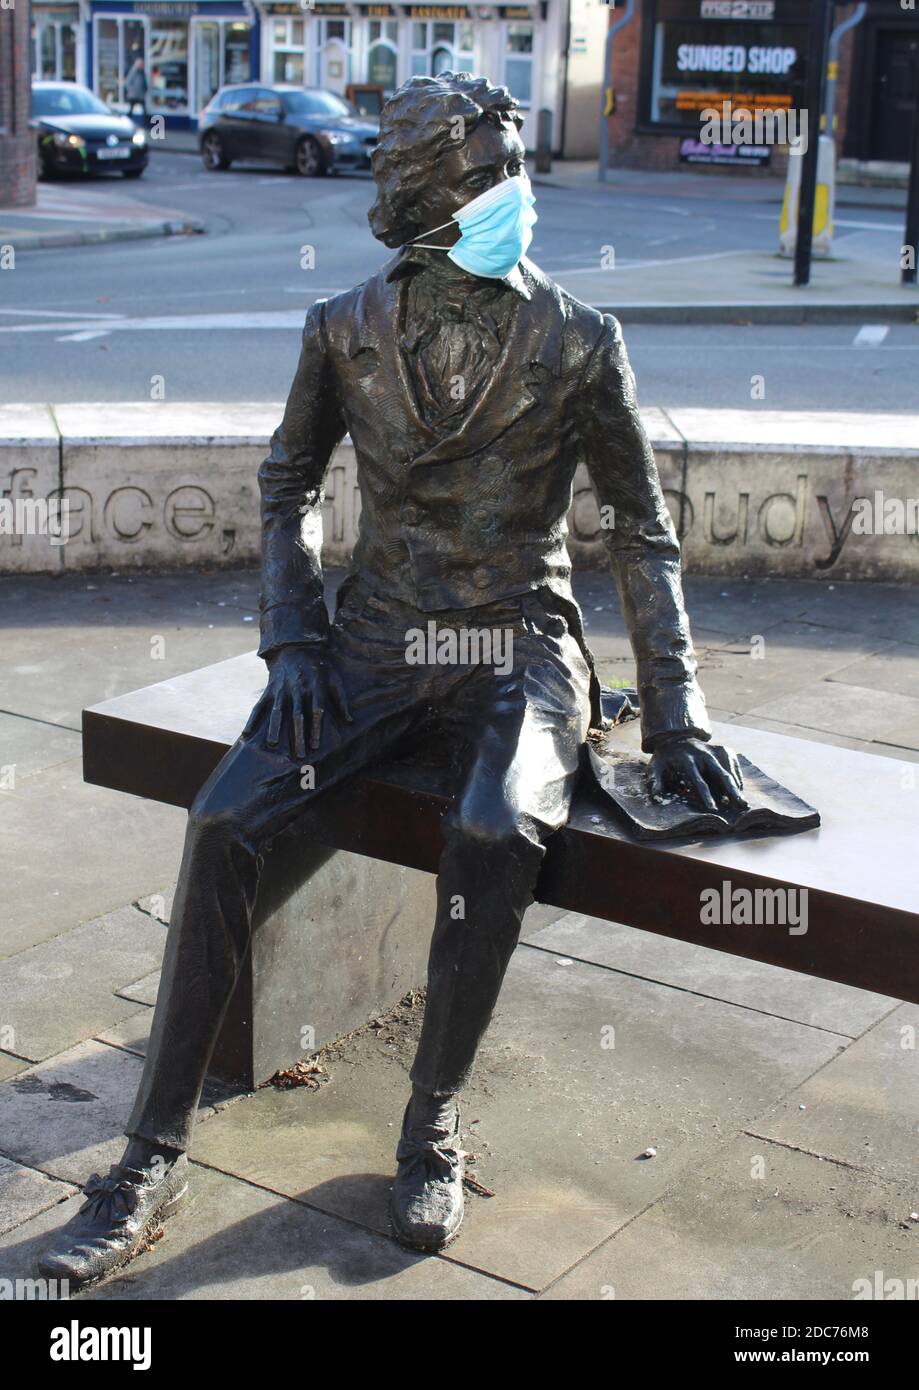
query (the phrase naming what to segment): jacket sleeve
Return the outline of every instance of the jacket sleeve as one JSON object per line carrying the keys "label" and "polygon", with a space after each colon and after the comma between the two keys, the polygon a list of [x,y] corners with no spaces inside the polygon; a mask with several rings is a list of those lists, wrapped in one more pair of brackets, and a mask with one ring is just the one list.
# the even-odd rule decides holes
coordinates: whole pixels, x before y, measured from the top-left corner
{"label": "jacket sleeve", "polygon": [[680,733],[708,739],[711,733],[703,696],[696,680],[696,665],[682,591],[679,543],[662,492],[654,455],[638,413],[634,379],[618,321],[604,314],[604,329],[584,369],[576,405],[578,432],[601,513],[602,534],[635,655],[644,752],[651,752],[662,735]]}
{"label": "jacket sleeve", "polygon": [[262,537],[261,638],[259,655],[264,657],[283,645],[323,641],[328,636],[329,622],[323,596],[321,561],[323,482],[333,450],[346,432],[330,366],[326,343],[325,304],[315,303],[307,314],[299,361],[282,422],[272,437],[269,455],[259,469]]}

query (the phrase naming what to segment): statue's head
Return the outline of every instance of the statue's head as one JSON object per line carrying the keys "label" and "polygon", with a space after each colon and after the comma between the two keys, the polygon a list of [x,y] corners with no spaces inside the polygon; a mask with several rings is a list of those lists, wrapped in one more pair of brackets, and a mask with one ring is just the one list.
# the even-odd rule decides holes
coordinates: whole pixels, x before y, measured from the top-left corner
{"label": "statue's head", "polygon": [[[495,184],[524,172],[524,146],[518,131],[523,122],[508,88],[492,86],[488,80],[465,73],[444,72],[436,77],[411,77],[382,108],[379,142],[371,160],[378,195],[368,215],[373,234],[390,247],[397,247],[431,229],[448,222],[456,211]],[[460,234],[456,224],[437,234],[437,242],[451,245]]]}

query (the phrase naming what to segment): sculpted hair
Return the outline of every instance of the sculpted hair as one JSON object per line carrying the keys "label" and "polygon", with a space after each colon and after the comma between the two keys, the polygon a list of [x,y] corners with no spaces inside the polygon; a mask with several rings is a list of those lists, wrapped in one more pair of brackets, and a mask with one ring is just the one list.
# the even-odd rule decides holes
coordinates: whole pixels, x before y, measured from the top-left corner
{"label": "sculpted hair", "polygon": [[390,247],[397,248],[423,231],[423,227],[413,221],[407,212],[432,176],[441,154],[460,145],[483,119],[497,124],[511,120],[519,130],[523,122],[514,99],[506,87],[494,86],[486,79],[464,72],[445,72],[436,77],[413,76],[396,91],[381,112],[380,138],[372,157],[372,168],[378,195],[367,216],[374,236]]}

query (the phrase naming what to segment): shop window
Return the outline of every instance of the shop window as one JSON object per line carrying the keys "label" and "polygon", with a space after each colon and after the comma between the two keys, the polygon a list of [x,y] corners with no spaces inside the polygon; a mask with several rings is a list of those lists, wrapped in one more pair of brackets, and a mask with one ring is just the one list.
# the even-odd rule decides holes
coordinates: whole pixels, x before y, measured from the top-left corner
{"label": "shop window", "polygon": [[531,23],[509,23],[505,25],[504,46],[504,82],[521,106],[528,107],[532,99],[532,85],[534,28]]}
{"label": "shop window", "polygon": [[146,26],[144,21],[126,16],[96,16],[94,23],[94,90],[112,109],[125,108],[124,86],[128,74],[137,59],[146,60]]}
{"label": "shop window", "polygon": [[33,18],[31,32],[32,75],[35,80],[52,80],[75,81],[77,65],[77,35],[76,26],[64,20],[37,15]]}
{"label": "shop window", "polygon": [[343,96],[347,85],[352,81],[351,19],[321,18],[316,22],[315,85]]}
{"label": "shop window", "polygon": [[437,76],[440,72],[469,70],[473,69],[473,24],[466,20],[453,22],[433,21],[412,22],[411,75]]}
{"label": "shop window", "polygon": [[76,81],[77,71],[77,34],[75,25],[64,23],[58,27],[59,49],[58,74],[61,80],[70,81]]}
{"label": "shop window", "polygon": [[398,84],[397,74],[398,66],[398,20],[370,20],[368,29],[369,45],[367,57],[367,68],[366,81],[372,84],[382,86],[387,96],[392,94]]}
{"label": "shop window", "polygon": [[196,111],[203,110],[221,87],[246,82],[251,78],[249,55],[249,27],[248,23],[221,19],[208,20],[196,20],[192,27],[195,84],[194,98]]}
{"label": "shop window", "polygon": [[150,25],[149,59],[149,103],[152,108],[166,112],[186,112],[189,106],[189,26],[187,21],[153,18]]}
{"label": "shop window", "polygon": [[725,7],[708,0],[653,0],[650,44],[646,44],[643,61],[646,120],[652,125],[698,132],[702,110],[729,101],[734,108],[787,109],[804,105],[807,30],[804,11],[791,0],[749,0],[743,17],[724,17]]}
{"label": "shop window", "polygon": [[305,69],[304,62],[304,20],[279,18],[273,21],[272,32],[273,57],[272,62],[272,74],[274,82],[294,83],[303,86]]}
{"label": "shop window", "polygon": [[228,85],[246,81],[252,76],[250,69],[249,46],[250,25],[246,22],[232,21],[223,24],[224,71],[223,82]]}

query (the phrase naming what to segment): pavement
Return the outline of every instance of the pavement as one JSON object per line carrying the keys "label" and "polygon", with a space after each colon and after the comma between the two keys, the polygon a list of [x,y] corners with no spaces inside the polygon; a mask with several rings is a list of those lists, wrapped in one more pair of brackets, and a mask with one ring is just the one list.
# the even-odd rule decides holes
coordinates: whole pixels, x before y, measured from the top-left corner
{"label": "pavement", "polygon": [[105,179],[112,189],[100,187],[101,180],[90,186],[82,182],[38,183],[35,208],[24,209],[0,208],[0,245],[12,245],[16,252],[202,233],[206,229],[200,220],[178,210],[155,206],[125,194],[115,180]]}
{"label": "pavement", "polygon": [[[442,1256],[404,1253],[386,1235],[386,1195],[420,1009],[410,997],[378,1026],[362,1029],[320,1057],[326,1080],[317,1090],[262,1088],[250,1096],[207,1090],[195,1138],[190,1203],[147,1254],[89,1296],[94,1299],[632,1300],[852,1299],[854,1280],[916,1279],[919,1269],[919,1172],[915,1144],[915,1006],[596,920],[537,906],[531,911],[464,1107],[465,1144],[486,1196],[470,1193],[464,1233]],[[0,691],[0,838],[7,912],[0,954],[0,1278],[28,1277],[37,1250],[78,1205],[78,1185],[119,1155],[121,1131],[142,1064],[185,820],[181,810],[127,798],[81,782],[79,722],[83,706],[253,648],[259,577],[243,571],[185,576],[156,574],[7,578]],[[886,760],[899,785],[915,785],[919,760],[919,612],[911,589],[870,583],[687,578],[685,590],[712,716],[737,726],[735,746],[742,749],[745,725],[869,751]],[[581,572],[576,585],[603,678],[628,681],[634,673],[625,631],[605,575]]]}

